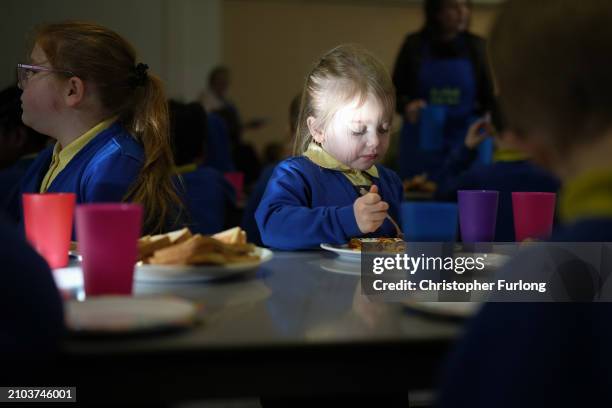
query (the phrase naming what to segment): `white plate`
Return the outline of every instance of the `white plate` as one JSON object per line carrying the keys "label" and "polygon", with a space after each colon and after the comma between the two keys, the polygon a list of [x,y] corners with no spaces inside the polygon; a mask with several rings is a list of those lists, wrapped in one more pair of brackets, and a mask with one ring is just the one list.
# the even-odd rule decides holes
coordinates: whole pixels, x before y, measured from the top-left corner
{"label": "white plate", "polygon": [[84,301],[70,301],[65,304],[65,317],[67,326],[71,331],[81,334],[117,334],[154,331],[188,327],[194,324],[197,312],[197,307],[194,303],[178,298],[133,297],[129,296],[102,296],[91,298]]}
{"label": "white plate", "polygon": [[225,265],[196,265],[192,266],[176,265],[162,265],[140,264],[136,265],[134,278],[135,282],[157,283],[180,282],[189,282],[206,281],[225,278],[256,269],[262,264],[272,259],[273,253],[269,249],[256,247],[254,254],[258,255],[261,258],[257,261],[237,263]]}
{"label": "white plate", "polygon": [[359,276],[361,275],[361,264],[353,261],[346,261],[341,258],[335,258],[333,259],[322,259],[318,261],[318,265],[323,269],[330,272],[348,275]]}
{"label": "white plate", "polygon": [[347,244],[339,245],[335,244],[321,243],[320,246],[322,249],[333,252],[337,254],[339,258],[348,261],[359,262],[361,259],[361,251],[359,250],[350,249]]}
{"label": "white plate", "polygon": [[403,304],[409,308],[428,314],[454,318],[467,318],[475,314],[483,303],[475,302],[423,302],[407,301]]}

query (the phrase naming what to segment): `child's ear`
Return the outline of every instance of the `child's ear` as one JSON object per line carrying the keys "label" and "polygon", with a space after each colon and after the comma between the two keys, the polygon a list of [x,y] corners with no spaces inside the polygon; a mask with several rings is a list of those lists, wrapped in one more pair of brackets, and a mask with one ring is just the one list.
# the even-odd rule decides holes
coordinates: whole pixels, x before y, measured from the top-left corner
{"label": "child's ear", "polygon": [[319,127],[316,126],[316,120],[313,116],[309,116],[307,119],[307,125],[310,133],[315,141],[316,142],[320,144],[323,144],[324,140],[324,135],[322,131]]}
{"label": "child's ear", "polygon": [[74,76],[69,79],[65,88],[64,93],[64,98],[67,106],[72,107],[76,106],[84,99],[85,87],[84,82],[78,77]]}

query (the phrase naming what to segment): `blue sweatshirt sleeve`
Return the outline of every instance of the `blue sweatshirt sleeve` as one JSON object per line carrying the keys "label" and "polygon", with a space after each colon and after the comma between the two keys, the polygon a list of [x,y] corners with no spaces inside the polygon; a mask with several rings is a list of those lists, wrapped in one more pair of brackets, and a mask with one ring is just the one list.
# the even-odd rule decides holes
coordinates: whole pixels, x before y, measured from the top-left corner
{"label": "blue sweatshirt sleeve", "polygon": [[312,191],[307,179],[299,170],[286,164],[280,164],[276,169],[269,182],[263,198],[256,212],[255,216],[264,244],[276,249],[286,250],[317,249],[321,243],[343,244],[353,237],[362,235],[357,225],[352,204],[344,206],[324,206],[311,208],[310,199]]}

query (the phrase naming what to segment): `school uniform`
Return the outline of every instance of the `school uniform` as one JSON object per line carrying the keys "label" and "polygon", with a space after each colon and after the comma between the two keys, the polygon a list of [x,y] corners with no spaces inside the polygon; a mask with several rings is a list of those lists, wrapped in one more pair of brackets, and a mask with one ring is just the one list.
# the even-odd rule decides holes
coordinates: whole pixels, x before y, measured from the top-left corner
{"label": "school uniform", "polygon": [[[60,151],[58,144],[42,151],[31,166],[24,178],[21,193],[68,192],[76,193],[76,204],[98,202],[120,202],[124,200],[129,189],[136,180],[144,162],[144,151],[142,145],[118,123],[112,119],[100,123]],[[20,213],[16,219],[21,219]]]}
{"label": "school uniform", "polygon": [[183,166],[178,169],[178,173],[182,179],[184,187],[184,201],[189,214],[188,219],[188,226],[193,233],[212,234],[222,231],[225,227],[226,213],[227,208],[235,205],[235,190],[226,180],[220,172],[211,167],[192,165]]}
{"label": "school uniform", "polygon": [[269,165],[263,169],[250,194],[249,195],[243,214],[241,224],[241,228],[246,231],[249,242],[251,242],[259,246],[263,245],[260,232],[255,219],[255,213],[266,190],[267,186],[276,166],[276,162],[275,164]]}
{"label": "school uniform", "polygon": [[443,200],[456,201],[457,190],[498,190],[499,194],[495,241],[500,242],[511,242],[515,241],[512,200],[511,192],[558,192],[560,185],[559,180],[550,173],[527,160],[526,156],[518,152],[507,150],[497,151],[494,155],[492,164],[484,164],[478,163],[472,166],[477,152],[464,146],[456,150],[445,166],[445,174],[436,194],[438,199]]}
{"label": "school uniform", "polygon": [[[530,407],[553,406],[557,407],[612,406],[612,377],[608,371],[612,361],[612,326],[610,322],[612,315],[612,302],[595,303],[488,303],[468,325],[465,337],[460,341],[449,362],[440,391],[439,407]],[[562,224],[553,234],[551,241],[564,242],[612,242],[612,171],[585,174],[568,183],[560,193],[559,212]],[[601,255],[602,275],[609,274],[612,255],[604,251]],[[510,272],[517,260],[504,267]]]}
{"label": "school uniform", "polygon": [[209,167],[213,168],[221,172],[227,172],[234,171],[235,167],[233,163],[228,130],[222,118],[210,111],[207,115],[207,121],[208,133],[206,143],[206,155],[204,163]]}
{"label": "school uniform", "polygon": [[310,249],[318,248],[321,243],[344,244],[354,237],[371,236],[396,237],[396,230],[387,218],[378,230],[372,234],[364,235],[359,229],[354,213],[353,205],[356,199],[360,197],[360,188],[374,184],[378,186],[382,200],[389,204],[389,213],[399,224],[400,205],[402,198],[402,186],[397,174],[378,164],[363,172],[351,169],[336,160],[315,143],[311,143],[304,156],[290,158],[282,162],[275,168],[255,215],[263,243],[275,249],[289,250]]}

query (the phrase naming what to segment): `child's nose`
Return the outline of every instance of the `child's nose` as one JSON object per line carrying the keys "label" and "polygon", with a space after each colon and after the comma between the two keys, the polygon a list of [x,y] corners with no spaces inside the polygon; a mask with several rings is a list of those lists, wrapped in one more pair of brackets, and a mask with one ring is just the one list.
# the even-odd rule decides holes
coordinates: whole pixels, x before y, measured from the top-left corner
{"label": "child's nose", "polygon": [[368,146],[373,147],[377,147],[380,143],[380,137],[378,136],[379,135],[375,133],[369,136],[367,142]]}

